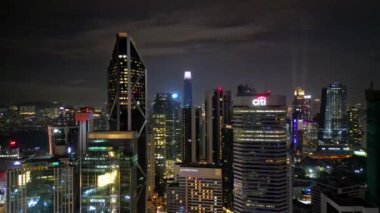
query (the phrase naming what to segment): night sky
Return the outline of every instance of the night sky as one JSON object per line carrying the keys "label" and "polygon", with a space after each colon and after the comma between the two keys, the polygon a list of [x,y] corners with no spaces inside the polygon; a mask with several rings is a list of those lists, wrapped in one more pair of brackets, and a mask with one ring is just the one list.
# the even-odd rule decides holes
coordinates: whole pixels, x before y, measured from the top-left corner
{"label": "night sky", "polygon": [[183,72],[190,69],[193,73],[193,88],[195,103],[200,104],[203,100],[205,91],[219,86],[235,91],[236,85],[242,83],[249,83],[259,90],[270,89],[275,93],[291,96],[294,87],[302,86],[315,97],[320,97],[320,89],[335,81],[348,85],[348,97],[349,103],[364,101],[364,91],[373,79],[376,88],[380,89],[380,7],[375,4],[379,1],[351,0],[308,1],[264,0],[221,1],[145,0],[134,1],[74,0],[17,0],[2,0],[0,4],[0,103],[7,103],[25,101],[50,101],[55,100],[67,103],[100,105],[106,101],[106,71],[115,41],[115,34],[119,31],[127,31],[131,34],[148,70],[148,83],[149,99],[157,92],[181,92],[183,87]]}

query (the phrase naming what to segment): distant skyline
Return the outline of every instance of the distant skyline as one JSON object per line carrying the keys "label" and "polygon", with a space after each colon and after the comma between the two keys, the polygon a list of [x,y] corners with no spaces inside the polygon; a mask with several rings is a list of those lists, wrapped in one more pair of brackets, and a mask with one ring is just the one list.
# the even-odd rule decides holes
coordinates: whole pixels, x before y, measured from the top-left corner
{"label": "distant skyline", "polygon": [[116,33],[120,31],[126,31],[130,33],[148,69],[148,98],[153,99],[156,92],[176,92],[182,95],[184,70],[192,70],[193,96],[194,104],[203,104],[205,92],[219,86],[233,91],[232,95],[236,95],[236,85],[243,83],[248,83],[258,90],[271,89],[273,93],[287,95],[289,101],[295,87],[301,86],[314,97],[320,97],[321,88],[333,82],[340,82],[348,86],[348,103],[364,102],[364,90],[370,86],[370,80],[374,81],[375,89],[380,89],[380,15],[375,1],[334,0],[326,1],[295,1],[285,0],[262,1],[258,0],[244,1],[170,1],[166,0],[158,1],[129,1],[117,0],[105,2],[100,0],[66,1],[19,1],[5,0],[0,7],[0,23],[2,27],[0,35],[0,103],[31,101],[56,101],[78,105],[94,105],[99,106],[106,101],[106,72],[112,52]]}

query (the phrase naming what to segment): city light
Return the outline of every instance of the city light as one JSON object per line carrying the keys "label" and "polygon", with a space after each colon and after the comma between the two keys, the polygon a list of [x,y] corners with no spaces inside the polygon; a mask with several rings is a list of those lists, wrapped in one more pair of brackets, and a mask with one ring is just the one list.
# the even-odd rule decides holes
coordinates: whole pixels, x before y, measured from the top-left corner
{"label": "city light", "polygon": [[252,100],[252,104],[255,106],[265,106],[267,103],[267,98],[263,96],[259,96],[261,97],[258,97]]}
{"label": "city light", "polygon": [[116,177],[117,179],[118,172],[115,168],[112,172],[109,172],[102,175],[99,175],[97,178],[97,186],[99,187],[103,187],[108,185],[111,184],[115,183]]}
{"label": "city light", "polygon": [[172,96],[173,99],[177,99],[178,98],[178,94],[177,93],[173,93]]}
{"label": "city light", "polygon": [[192,77],[191,71],[185,71],[184,75],[184,79],[191,79]]}

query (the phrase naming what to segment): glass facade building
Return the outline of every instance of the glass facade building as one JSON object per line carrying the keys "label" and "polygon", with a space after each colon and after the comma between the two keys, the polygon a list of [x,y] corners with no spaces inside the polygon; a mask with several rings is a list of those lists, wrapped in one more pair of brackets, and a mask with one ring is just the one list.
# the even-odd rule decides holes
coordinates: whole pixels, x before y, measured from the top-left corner
{"label": "glass facade building", "polygon": [[287,109],[285,96],[275,96],[268,94],[264,96],[238,96],[233,100],[234,104],[233,109],[233,152],[234,158],[233,162],[234,186],[234,212],[291,212],[290,199],[290,194],[289,141],[288,130],[286,124],[286,117]]}
{"label": "glass facade building", "polygon": [[180,102],[177,94],[165,93],[158,93],[156,96],[153,107],[152,116],[152,124],[155,146],[155,160],[156,190],[160,191],[160,188],[163,189],[160,194],[164,193],[164,189],[165,179],[174,179],[174,164],[181,161],[181,131],[180,108]]}
{"label": "glass facade building", "polygon": [[347,90],[346,86],[339,83],[331,83],[327,89],[326,94],[326,103],[324,117],[325,115],[324,122],[323,137],[323,141],[327,143],[343,144],[347,142]]}
{"label": "glass facade building", "polygon": [[107,72],[107,110],[109,121],[109,126],[108,130],[113,131],[134,131],[138,132],[138,162],[139,166],[138,175],[138,188],[139,192],[138,205],[141,209],[145,208],[146,192],[147,155],[146,151],[147,149],[146,116],[147,118],[146,109],[147,75],[147,71],[142,58],[138,51],[129,33],[123,32],[119,32],[116,36],[116,42],[113,50],[112,57]]}
{"label": "glass facade building", "polygon": [[39,212],[55,212],[70,213],[74,212],[74,207],[73,168],[70,162],[59,161],[51,158],[50,156],[45,156],[41,157],[36,157],[25,162],[18,168],[7,170],[7,199],[6,212]]}
{"label": "glass facade building", "polygon": [[138,158],[137,153],[137,136],[135,132],[119,131],[110,132],[92,132],[88,133],[88,147],[87,154],[82,158],[80,171],[81,177],[80,183],[81,187],[81,212],[137,212],[137,162]]}

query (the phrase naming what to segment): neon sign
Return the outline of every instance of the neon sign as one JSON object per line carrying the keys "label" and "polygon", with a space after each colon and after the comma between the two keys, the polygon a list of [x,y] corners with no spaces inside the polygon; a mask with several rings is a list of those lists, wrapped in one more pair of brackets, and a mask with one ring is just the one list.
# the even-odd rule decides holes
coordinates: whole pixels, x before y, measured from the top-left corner
{"label": "neon sign", "polygon": [[265,106],[267,101],[266,98],[267,97],[261,96],[259,97],[258,97],[254,99],[253,98],[252,104],[255,106]]}

